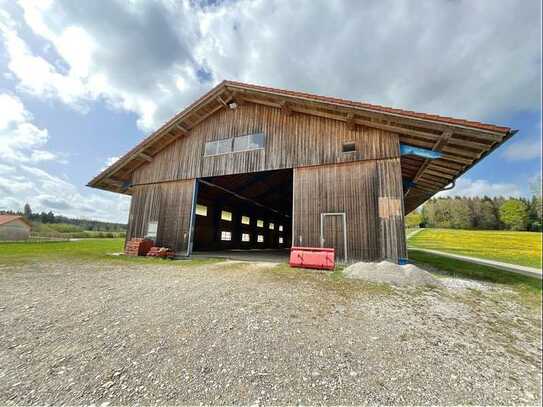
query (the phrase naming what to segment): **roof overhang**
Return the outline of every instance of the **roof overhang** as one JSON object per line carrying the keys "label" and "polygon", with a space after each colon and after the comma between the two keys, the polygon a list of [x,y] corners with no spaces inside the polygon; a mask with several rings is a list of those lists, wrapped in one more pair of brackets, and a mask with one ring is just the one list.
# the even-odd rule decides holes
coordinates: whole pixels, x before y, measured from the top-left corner
{"label": "roof overhang", "polygon": [[410,212],[432,196],[452,183],[461,175],[516,133],[516,130],[501,126],[409,111],[340,99],[229,81],[224,81],[171,119],[89,182],[88,186],[116,192],[130,194],[129,186],[132,172],[142,165],[152,160],[155,155],[177,139],[189,135],[192,128],[223,108],[229,108],[230,104],[255,103],[282,109],[286,114],[299,113],[323,117],[346,122],[349,127],[363,126],[385,130],[399,135],[401,143],[441,153],[440,158],[432,159],[406,155],[401,157],[403,177],[410,182],[404,193],[406,213]]}

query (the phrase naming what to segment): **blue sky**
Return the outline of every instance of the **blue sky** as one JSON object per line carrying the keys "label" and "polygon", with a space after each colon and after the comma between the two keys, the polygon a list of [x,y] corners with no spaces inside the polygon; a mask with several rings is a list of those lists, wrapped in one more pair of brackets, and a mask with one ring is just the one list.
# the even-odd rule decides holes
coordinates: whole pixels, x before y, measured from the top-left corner
{"label": "blue sky", "polygon": [[106,2],[77,2],[69,0],[25,1],[0,0],[0,209],[19,209],[28,201],[35,211],[50,210],[70,216],[126,222],[130,198],[85,187],[92,177],[170,117],[223,79],[236,80],[505,125],[519,129],[518,135],[464,175],[448,195],[529,195],[529,184],[541,173],[541,8],[539,0],[513,1],[366,1],[316,1],[173,1],[114,0]]}

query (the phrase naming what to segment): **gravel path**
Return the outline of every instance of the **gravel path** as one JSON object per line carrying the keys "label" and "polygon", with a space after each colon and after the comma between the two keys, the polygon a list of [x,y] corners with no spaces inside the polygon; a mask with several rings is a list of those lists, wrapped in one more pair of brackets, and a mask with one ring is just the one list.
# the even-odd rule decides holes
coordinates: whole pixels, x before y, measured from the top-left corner
{"label": "gravel path", "polygon": [[541,314],[520,304],[512,291],[487,286],[483,291],[453,283],[441,288],[393,288],[352,280],[334,280],[322,273],[292,271],[283,266],[273,268],[273,264],[228,262],[190,268],[181,261],[178,267],[157,264],[157,266],[65,263],[0,267],[0,404],[84,404],[109,402],[113,404],[254,404],[541,404]]}

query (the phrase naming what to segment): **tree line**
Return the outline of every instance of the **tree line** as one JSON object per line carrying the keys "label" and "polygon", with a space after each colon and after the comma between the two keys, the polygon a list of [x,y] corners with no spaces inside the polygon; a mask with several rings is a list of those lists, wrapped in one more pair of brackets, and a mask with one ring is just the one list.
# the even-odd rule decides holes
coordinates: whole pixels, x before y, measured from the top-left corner
{"label": "tree line", "polygon": [[119,232],[126,231],[128,225],[120,223],[106,222],[93,220],[69,218],[61,215],[55,215],[52,211],[37,213],[33,213],[29,204],[27,202],[24,206],[23,211],[0,211],[0,214],[20,215],[32,222],[38,222],[46,224],[61,224],[77,226],[80,230],[110,232]]}
{"label": "tree line", "polygon": [[456,197],[434,198],[425,203],[420,212],[413,212],[407,216],[406,223],[408,227],[420,226],[425,227],[461,229],[498,230],[533,231],[542,232],[542,203],[540,194],[534,194],[531,199],[521,198],[491,197]]}

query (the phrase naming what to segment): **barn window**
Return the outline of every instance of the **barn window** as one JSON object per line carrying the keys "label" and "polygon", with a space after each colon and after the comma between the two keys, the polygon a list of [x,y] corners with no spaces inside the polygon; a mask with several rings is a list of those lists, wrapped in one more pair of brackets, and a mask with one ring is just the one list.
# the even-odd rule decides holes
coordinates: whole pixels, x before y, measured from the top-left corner
{"label": "barn window", "polygon": [[232,151],[233,138],[223,139],[224,140],[213,141],[205,143],[205,147],[204,156],[210,156],[224,154],[233,152]]}
{"label": "barn window", "polygon": [[204,154],[205,156],[209,156],[216,155],[217,153],[217,142],[213,141],[211,142],[209,142],[205,143],[205,150]]}
{"label": "barn window", "polygon": [[224,241],[231,241],[231,232],[229,231],[221,231],[221,240]]}
{"label": "barn window", "polygon": [[249,242],[250,240],[250,234],[246,233],[243,233],[242,236],[242,241],[245,242]]}
{"label": "barn window", "polygon": [[197,204],[196,207],[196,215],[203,216],[207,216],[207,207],[203,205],[199,204]]}
{"label": "barn window", "polygon": [[259,149],[264,148],[264,134],[262,133],[257,133],[255,134],[251,134],[249,137],[248,149]]}
{"label": "barn window", "polygon": [[283,241],[284,243],[283,237],[279,237],[279,244],[283,244]]}
{"label": "barn window", "polygon": [[281,233],[283,230],[283,225],[279,225],[278,229]]}
{"label": "barn window", "polygon": [[147,237],[148,237],[152,239],[156,239],[158,226],[158,222],[154,221],[148,223],[147,232],[146,238]]}
{"label": "barn window", "polygon": [[257,220],[257,227],[262,228],[264,227],[264,221],[262,220]]}
{"label": "barn window", "polygon": [[241,151],[248,150],[249,141],[249,137],[248,135],[246,136],[236,137],[234,140],[234,151],[237,152]]}
{"label": "barn window", "polygon": [[342,152],[346,153],[349,152],[355,152],[356,150],[356,146],[355,142],[344,142],[342,146]]}
{"label": "barn window", "polygon": [[269,228],[270,230],[274,230],[274,223],[269,223]]}
{"label": "barn window", "polygon": [[257,238],[257,242],[261,243],[264,242],[264,236],[262,235],[258,235]]}
{"label": "barn window", "polygon": [[220,140],[216,143],[218,143],[217,150],[217,154],[223,154],[230,153],[232,150],[232,140],[231,138],[229,139]]}
{"label": "barn window", "polygon": [[232,221],[232,213],[228,211],[223,211],[225,210],[221,211],[221,220],[230,221]]}
{"label": "barn window", "polygon": [[242,216],[241,221],[242,224],[249,225],[250,223],[250,217],[246,216]]}
{"label": "barn window", "polygon": [[256,134],[251,134],[243,136],[235,137],[234,142],[233,151],[235,152],[251,150],[264,148],[264,143],[265,137],[263,133],[254,133]]}

